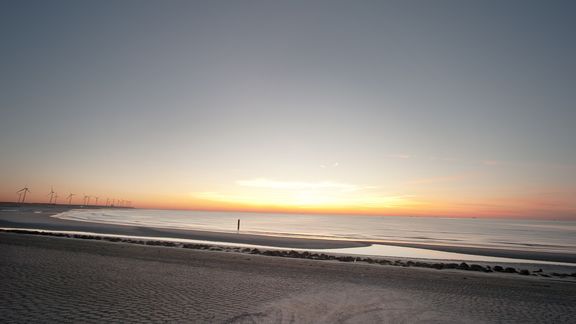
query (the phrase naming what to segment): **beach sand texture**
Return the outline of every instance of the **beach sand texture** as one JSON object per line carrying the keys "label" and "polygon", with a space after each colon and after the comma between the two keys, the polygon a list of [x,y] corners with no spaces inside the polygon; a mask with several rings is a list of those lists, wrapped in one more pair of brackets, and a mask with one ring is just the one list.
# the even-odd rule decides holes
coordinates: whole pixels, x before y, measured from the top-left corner
{"label": "beach sand texture", "polygon": [[213,232],[196,230],[184,230],[108,224],[75,221],[49,217],[70,209],[65,207],[51,208],[39,208],[35,206],[18,207],[13,213],[0,210],[0,227],[15,228],[29,228],[60,231],[72,231],[93,232],[101,234],[124,235],[154,237],[163,237],[200,240],[257,245],[268,245],[291,248],[318,248],[322,249],[333,248],[341,248],[367,246],[368,243],[351,241],[314,239],[283,237],[277,237],[258,235]]}
{"label": "beach sand texture", "polygon": [[5,233],[0,234],[0,316],[4,322],[92,322],[183,322],[254,323],[485,323],[503,322],[524,323],[571,323],[576,313],[576,285],[568,282],[558,282],[553,279],[455,271],[394,267],[282,258],[256,255],[168,248]]}
{"label": "beach sand texture", "polygon": [[[280,247],[280,248],[321,249],[360,247],[369,246],[373,242],[316,239],[259,235],[204,231],[200,230],[186,230],[107,224],[75,221],[50,217],[70,209],[65,206],[54,207],[50,206],[25,205],[8,211],[0,209],[0,228],[25,229],[40,229],[50,231],[69,231],[88,232],[102,234],[150,237],[162,237],[232,243]],[[538,251],[529,248],[525,249],[507,249],[482,247],[433,245],[417,243],[381,242],[386,245],[428,249],[449,252],[509,258],[563,262],[576,264],[576,253],[565,253]]]}

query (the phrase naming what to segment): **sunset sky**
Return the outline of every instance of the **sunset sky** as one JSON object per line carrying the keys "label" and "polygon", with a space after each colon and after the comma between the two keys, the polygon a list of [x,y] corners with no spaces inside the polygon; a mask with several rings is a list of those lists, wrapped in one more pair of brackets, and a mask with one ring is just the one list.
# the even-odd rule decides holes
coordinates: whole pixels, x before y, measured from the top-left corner
{"label": "sunset sky", "polygon": [[76,203],[85,195],[131,200],[136,207],[395,215],[576,219],[576,6],[574,1],[196,1],[20,1],[1,1],[0,7],[0,201],[15,201],[16,191],[27,185],[32,191],[26,201],[45,202],[52,185],[62,199],[71,192],[77,194]]}

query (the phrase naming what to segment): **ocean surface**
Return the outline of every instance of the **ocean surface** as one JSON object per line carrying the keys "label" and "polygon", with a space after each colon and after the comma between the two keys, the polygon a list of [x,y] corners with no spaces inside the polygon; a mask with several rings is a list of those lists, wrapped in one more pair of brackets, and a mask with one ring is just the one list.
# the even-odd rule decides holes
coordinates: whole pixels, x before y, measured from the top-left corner
{"label": "ocean surface", "polygon": [[503,219],[408,217],[396,217],[288,214],[220,212],[137,209],[95,209],[93,210],[72,210],[53,216],[59,218],[80,221],[161,228],[201,230],[221,232],[236,232],[238,218],[241,219],[241,233],[278,236],[367,241],[384,243],[389,242],[406,242],[458,246],[493,247],[533,251],[576,253],[576,221],[558,221]]}

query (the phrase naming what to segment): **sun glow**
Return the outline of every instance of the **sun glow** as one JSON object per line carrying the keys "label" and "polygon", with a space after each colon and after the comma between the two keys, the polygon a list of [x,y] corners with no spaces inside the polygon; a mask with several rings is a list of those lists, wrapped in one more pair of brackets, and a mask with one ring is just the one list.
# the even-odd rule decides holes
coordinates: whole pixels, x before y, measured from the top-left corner
{"label": "sun glow", "polygon": [[323,210],[356,210],[375,209],[402,208],[416,204],[412,196],[392,194],[381,191],[378,187],[362,186],[351,184],[326,181],[320,182],[280,181],[261,178],[258,179],[244,180],[237,181],[235,189],[228,192],[195,192],[190,195],[196,199],[217,203],[222,203],[246,206],[288,209]]}

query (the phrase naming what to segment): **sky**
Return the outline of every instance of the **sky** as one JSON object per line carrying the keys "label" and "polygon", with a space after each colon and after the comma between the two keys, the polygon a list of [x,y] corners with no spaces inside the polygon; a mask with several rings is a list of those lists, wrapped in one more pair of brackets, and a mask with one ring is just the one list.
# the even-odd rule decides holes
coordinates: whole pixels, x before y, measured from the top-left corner
{"label": "sky", "polygon": [[31,191],[26,201],[47,202],[51,185],[61,198],[75,192],[77,204],[85,196],[131,200],[135,207],[348,214],[576,219],[576,26],[574,1],[250,1],[40,1],[1,1],[0,7],[0,201],[16,201],[17,191],[27,185]]}

